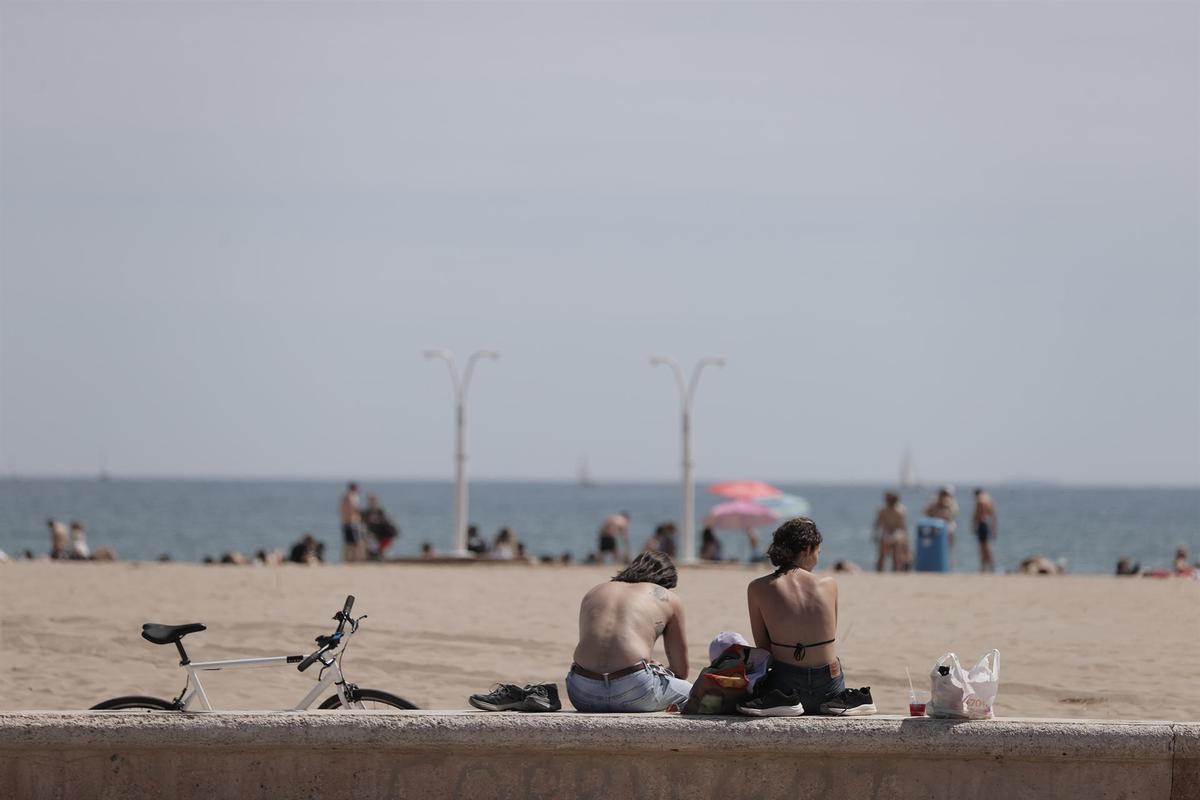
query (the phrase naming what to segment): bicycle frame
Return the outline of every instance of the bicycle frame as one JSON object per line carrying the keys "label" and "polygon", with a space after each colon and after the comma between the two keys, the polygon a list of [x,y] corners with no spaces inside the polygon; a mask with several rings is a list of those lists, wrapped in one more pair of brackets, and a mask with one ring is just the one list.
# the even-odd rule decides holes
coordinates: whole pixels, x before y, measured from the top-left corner
{"label": "bicycle frame", "polygon": [[[178,700],[180,711],[213,711],[212,707],[198,672],[278,666],[290,666],[302,660],[302,655],[265,657],[206,661],[191,661],[180,665],[187,672],[187,681],[183,692]],[[334,687],[344,708],[362,708],[362,703],[349,701],[345,689],[346,683],[340,665],[341,652],[334,656],[320,659],[322,670],[316,685],[291,711],[304,711],[311,707],[330,686]],[[341,645],[344,649],[355,630],[346,632]]]}

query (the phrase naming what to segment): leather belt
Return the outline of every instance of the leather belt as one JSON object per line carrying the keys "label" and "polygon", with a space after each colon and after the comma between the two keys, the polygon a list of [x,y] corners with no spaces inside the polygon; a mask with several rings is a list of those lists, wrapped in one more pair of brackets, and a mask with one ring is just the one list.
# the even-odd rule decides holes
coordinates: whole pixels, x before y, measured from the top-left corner
{"label": "leather belt", "polygon": [[643,670],[647,667],[644,661],[629,667],[606,673],[599,673],[588,670],[575,663],[571,665],[571,672],[586,678],[598,680],[611,680],[630,675]]}

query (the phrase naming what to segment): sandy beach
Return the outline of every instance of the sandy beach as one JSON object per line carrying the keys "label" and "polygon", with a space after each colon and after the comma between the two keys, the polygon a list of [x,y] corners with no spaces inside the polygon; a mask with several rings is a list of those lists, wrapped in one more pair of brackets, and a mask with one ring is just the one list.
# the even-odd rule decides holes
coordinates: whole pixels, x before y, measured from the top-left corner
{"label": "sandy beach", "polygon": [[[342,663],[350,681],[402,695],[423,708],[467,709],[467,696],[499,682],[562,682],[575,643],[578,601],[587,588],[611,575],[612,568],[509,565],[376,565],[258,568],[146,563],[35,563],[0,564],[0,644],[7,656],[0,688],[0,709],[81,709],[114,694],[147,694],[173,698],[184,682],[173,647],[154,646],[139,637],[142,622],[203,622],[210,628],[185,640],[193,660],[307,653],[347,594],[357,595],[356,612],[369,615]],[[1200,720],[1200,632],[1197,619],[1200,581],[1133,578],[860,574],[841,576],[839,646],[849,686],[871,685],[880,713],[905,713],[907,700],[905,667],[924,685],[933,660],[949,649],[971,662],[994,646],[1003,654],[998,714],[1012,716]],[[693,675],[705,664],[708,639],[721,629],[748,631],[744,586],[760,569],[731,565],[681,569],[679,592],[685,603]],[[286,668],[210,673],[204,681],[215,708],[235,709],[285,708],[304,695],[316,673]]]}

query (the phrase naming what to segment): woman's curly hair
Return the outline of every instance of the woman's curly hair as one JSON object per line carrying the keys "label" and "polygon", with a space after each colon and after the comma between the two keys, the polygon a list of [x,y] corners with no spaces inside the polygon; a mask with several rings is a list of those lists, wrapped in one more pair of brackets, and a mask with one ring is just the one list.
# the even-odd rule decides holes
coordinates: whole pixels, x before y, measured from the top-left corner
{"label": "woman's curly hair", "polygon": [[667,554],[659,551],[648,551],[638,554],[628,566],[610,580],[633,583],[647,582],[654,583],[668,589],[674,589],[677,584],[677,572],[672,560]]}
{"label": "woman's curly hair", "polygon": [[796,559],[802,552],[818,547],[822,542],[822,536],[813,521],[806,517],[797,517],[784,522],[774,533],[772,543],[768,549],[767,554],[772,564],[782,570],[787,570],[795,566]]}

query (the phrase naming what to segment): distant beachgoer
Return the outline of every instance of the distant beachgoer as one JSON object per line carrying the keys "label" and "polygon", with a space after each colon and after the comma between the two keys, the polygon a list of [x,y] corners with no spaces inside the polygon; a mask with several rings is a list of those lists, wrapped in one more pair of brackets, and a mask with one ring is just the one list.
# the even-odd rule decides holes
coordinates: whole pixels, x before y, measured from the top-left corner
{"label": "distant beachgoer", "polygon": [[230,551],[223,554],[220,559],[220,564],[237,565],[245,565],[249,563],[246,557],[241,553],[237,551]]}
{"label": "distant beachgoer", "polygon": [[366,560],[366,543],[362,525],[358,487],[355,482],[350,482],[341,499],[340,508],[340,518],[343,537],[343,546],[342,561],[348,563]]}
{"label": "distant beachgoer", "polygon": [[893,571],[905,571],[911,568],[911,563],[906,511],[897,494],[888,491],[884,495],[884,505],[878,510],[873,526],[873,537],[878,546],[876,572],[884,571],[886,561],[890,558]]}
{"label": "distant beachgoer", "polygon": [[711,527],[705,527],[702,531],[700,554],[699,555],[700,559],[706,561],[722,561],[722,545],[719,539]]}
{"label": "distant beachgoer", "polygon": [[362,509],[361,516],[362,524],[375,541],[375,546],[370,556],[376,559],[384,559],[387,550],[400,533],[398,528],[389,517],[387,513],[380,505],[376,494],[368,494],[366,509]]}
{"label": "distant beachgoer", "polygon": [[70,525],[71,547],[70,558],[77,560],[85,560],[90,559],[92,554],[87,541],[86,532],[82,523],[78,521],[72,521]]}
{"label": "distant beachgoer", "polygon": [[0,563],[4,562],[8,562],[10,559],[8,555],[0,548]]}
{"label": "distant beachgoer", "polygon": [[52,518],[46,520],[50,533],[51,542],[50,545],[50,559],[69,559],[71,551],[68,533],[66,525]]}
{"label": "distant beachgoer", "polygon": [[1192,576],[1196,574],[1197,570],[1189,562],[1188,548],[1182,544],[1177,547],[1173,564],[1173,569],[1176,575],[1183,576]]}
{"label": "distant beachgoer", "polygon": [[1066,572],[1065,565],[1061,562],[1056,562],[1040,555],[1034,555],[1026,558],[1021,561],[1016,571],[1020,574],[1043,575],[1060,575]]}
{"label": "distant beachgoer", "polygon": [[954,496],[954,487],[945,484],[939,489],[935,498],[925,507],[925,516],[945,520],[949,546],[952,553],[955,544],[956,524],[959,508]]}
{"label": "distant beachgoer", "polygon": [[998,531],[998,518],[994,501],[988,492],[982,488],[974,489],[975,505],[972,517],[972,524],[980,547],[980,572],[992,572],[995,568],[991,547],[991,542],[996,538]]}
{"label": "distant beachgoer", "polygon": [[306,532],[298,542],[292,546],[288,560],[293,563],[313,565],[321,563],[323,559],[322,547],[311,533]]}
{"label": "distant beachgoer", "polygon": [[564,551],[558,559],[558,563],[565,565],[569,565],[573,563],[573,557],[570,552]]}
{"label": "distant beachgoer", "polygon": [[467,532],[467,551],[478,557],[484,556],[488,551],[488,545],[486,540],[479,534],[477,525],[469,525]]}
{"label": "distant beachgoer", "polygon": [[795,716],[803,714],[861,715],[876,712],[868,690],[846,690],[842,668],[835,646],[838,623],[838,587],[834,576],[817,577],[813,572],[819,559],[822,536],[812,519],[800,517],[785,521],[775,532],[767,554],[777,571],[751,581],[748,590],[748,607],[755,646],[771,651],[775,663],[757,699],[738,707],[742,713],[765,716]]}
{"label": "distant beachgoer", "polygon": [[665,522],[656,526],[654,533],[647,540],[643,548],[644,552],[656,551],[664,553],[674,558],[676,549],[675,538],[676,528],[673,522]]}
{"label": "distant beachgoer", "polygon": [[[630,520],[629,512],[622,511],[605,518],[598,532],[598,557],[601,562],[607,561],[610,555],[613,562],[617,563],[626,560],[629,552],[628,539]],[[621,550],[622,542],[624,546],[624,557]]]}
{"label": "distant beachgoer", "polygon": [[507,527],[503,527],[499,531],[489,555],[492,559],[501,560],[511,560],[515,558],[517,554],[517,543],[516,538],[511,529]]}
{"label": "distant beachgoer", "polygon": [[1123,557],[1117,562],[1116,569],[1116,575],[1121,576],[1131,576],[1139,574],[1141,570],[1140,562],[1135,562],[1131,559],[1127,557]]}
{"label": "distant beachgoer", "polygon": [[437,556],[436,552],[430,542],[423,542],[421,546],[421,558],[426,559],[431,559]]}
{"label": "distant beachgoer", "polygon": [[[660,712],[673,704],[683,705],[689,694],[687,649],[682,602],[672,590],[677,584],[677,574],[671,558],[660,552],[643,552],[612,579],[591,589],[582,600],[579,619],[579,640],[566,681],[567,692],[576,710],[583,712]],[[660,636],[663,640],[670,671],[652,659],[652,651]]]}
{"label": "distant beachgoer", "polygon": [[861,573],[862,569],[859,565],[852,561],[848,560],[839,560],[834,563],[833,570],[835,572],[851,574]]}
{"label": "distant beachgoer", "polygon": [[747,527],[745,531],[749,553],[749,561],[753,563],[761,561],[763,557],[759,550],[760,540],[755,528],[751,527]]}

